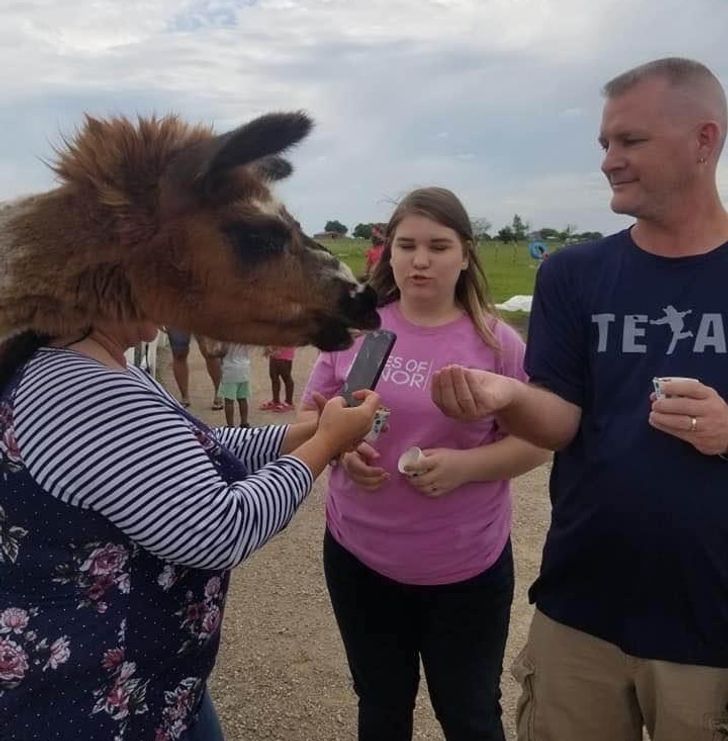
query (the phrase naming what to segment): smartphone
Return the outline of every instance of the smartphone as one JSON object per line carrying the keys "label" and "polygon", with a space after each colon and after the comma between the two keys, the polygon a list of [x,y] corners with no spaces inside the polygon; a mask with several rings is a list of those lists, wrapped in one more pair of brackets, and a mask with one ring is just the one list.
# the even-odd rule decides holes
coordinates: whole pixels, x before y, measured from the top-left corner
{"label": "smartphone", "polygon": [[378,330],[367,333],[355,358],[344,383],[339,392],[345,399],[347,406],[356,406],[362,402],[352,396],[353,392],[364,389],[374,390],[384,368],[396,339],[396,334],[386,330]]}

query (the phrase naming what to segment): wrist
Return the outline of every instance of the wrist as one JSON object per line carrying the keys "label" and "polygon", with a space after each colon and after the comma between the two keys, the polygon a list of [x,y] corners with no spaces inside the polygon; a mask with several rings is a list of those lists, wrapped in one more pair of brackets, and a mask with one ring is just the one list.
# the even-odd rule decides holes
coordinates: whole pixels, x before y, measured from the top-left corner
{"label": "wrist", "polygon": [[528,385],[518,379],[509,377],[508,380],[510,388],[510,392],[508,401],[501,411],[509,411],[523,403],[523,402],[528,390]]}
{"label": "wrist", "polygon": [[318,434],[315,434],[308,440],[294,450],[293,454],[309,466],[315,478],[321,473],[336,455],[338,451],[334,445]]}
{"label": "wrist", "polygon": [[329,453],[329,458],[331,459],[339,456],[345,452],[341,445],[341,439],[337,439],[335,435],[325,429],[317,428],[314,433],[311,440],[316,442],[321,448]]}
{"label": "wrist", "polygon": [[281,453],[286,454],[297,448],[302,444],[312,438],[317,429],[318,419],[292,423],[289,425],[281,446]]}
{"label": "wrist", "polygon": [[724,441],[723,447],[721,451],[717,453],[717,456],[722,459],[728,461],[728,441]]}

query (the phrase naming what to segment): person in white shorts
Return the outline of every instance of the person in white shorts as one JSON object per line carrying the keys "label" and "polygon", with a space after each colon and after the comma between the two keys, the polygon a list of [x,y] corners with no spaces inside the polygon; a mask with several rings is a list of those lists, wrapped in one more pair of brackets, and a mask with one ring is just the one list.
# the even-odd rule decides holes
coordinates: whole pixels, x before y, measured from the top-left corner
{"label": "person in white shorts", "polygon": [[222,360],[222,375],[218,394],[223,400],[227,426],[235,426],[235,400],[238,403],[241,427],[248,427],[248,401],[250,397],[250,363],[249,346],[241,344],[228,344]]}

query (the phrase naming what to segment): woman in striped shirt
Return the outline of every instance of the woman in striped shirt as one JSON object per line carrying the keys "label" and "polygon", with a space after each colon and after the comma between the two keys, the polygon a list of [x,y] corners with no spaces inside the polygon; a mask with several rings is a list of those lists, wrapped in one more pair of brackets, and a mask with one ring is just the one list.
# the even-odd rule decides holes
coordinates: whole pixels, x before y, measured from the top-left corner
{"label": "woman in striped shirt", "polygon": [[223,738],[205,686],[216,657],[230,570],[285,527],[328,461],[360,440],[370,427],[377,404],[377,395],[368,392],[362,406],[344,409],[340,398],[325,403],[317,421],[286,426],[211,429],[195,418],[146,373],[125,363],[124,349],[157,333],[154,324],[101,322],[83,337],[68,337],[48,342],[7,372],[0,397],[0,737],[4,739],[61,739],[157,741]]}

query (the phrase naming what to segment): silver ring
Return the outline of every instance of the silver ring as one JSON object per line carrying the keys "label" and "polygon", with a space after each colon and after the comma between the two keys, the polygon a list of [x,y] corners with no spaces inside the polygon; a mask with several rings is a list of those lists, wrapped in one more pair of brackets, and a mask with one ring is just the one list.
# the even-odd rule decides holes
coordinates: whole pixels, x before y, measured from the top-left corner
{"label": "silver ring", "polygon": [[697,428],[697,418],[691,415],[690,420],[690,432],[695,432]]}

